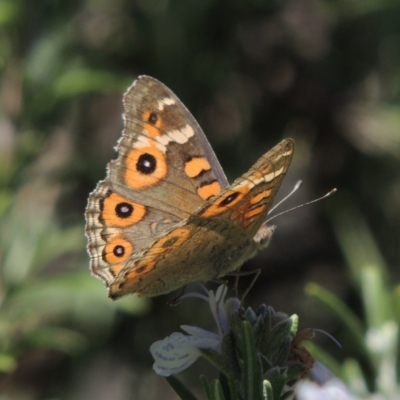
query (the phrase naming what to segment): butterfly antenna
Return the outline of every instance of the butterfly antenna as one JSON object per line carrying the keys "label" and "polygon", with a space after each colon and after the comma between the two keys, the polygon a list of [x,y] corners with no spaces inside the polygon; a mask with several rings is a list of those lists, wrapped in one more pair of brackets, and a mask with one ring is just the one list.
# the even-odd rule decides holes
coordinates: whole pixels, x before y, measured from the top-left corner
{"label": "butterfly antenna", "polygon": [[339,348],[343,348],[342,347],[338,340],[337,340],[330,334],[326,331],[321,329],[311,328],[306,328],[296,333],[294,337],[292,342],[292,346],[298,346],[299,344],[305,340],[312,339],[315,337],[315,333],[317,332],[323,334],[333,341]]}
{"label": "butterfly antenna", "polygon": [[342,347],[338,340],[335,339],[332,335],[325,331],[320,329],[315,329],[314,327],[313,331],[316,332],[318,332],[323,334],[327,336],[330,339],[340,348],[342,348]]}
{"label": "butterfly antenna", "polygon": [[[267,222],[269,222],[277,217],[289,212],[293,211],[304,206],[306,206],[312,204],[325,198],[328,197],[336,192],[338,190],[335,188],[323,196],[308,202],[302,204],[284,211],[275,215],[267,220]],[[291,195],[300,187],[302,182],[300,180],[295,186],[295,187],[289,195],[288,195],[275,206],[271,209],[271,211],[274,209]]]}
{"label": "butterfly antenna", "polygon": [[285,201],[298,190],[301,186],[303,182],[302,180],[298,180],[291,192],[287,195],[275,205],[270,209],[269,213],[270,213],[283,203]]}

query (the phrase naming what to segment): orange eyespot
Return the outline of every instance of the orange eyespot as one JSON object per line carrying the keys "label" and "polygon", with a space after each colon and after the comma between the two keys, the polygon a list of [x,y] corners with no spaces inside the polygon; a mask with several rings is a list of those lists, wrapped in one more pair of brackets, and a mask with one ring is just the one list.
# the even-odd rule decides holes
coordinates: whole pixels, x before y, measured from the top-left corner
{"label": "orange eyespot", "polygon": [[[133,267],[133,269],[126,273],[125,276],[126,281],[133,281],[135,280],[142,275],[147,273],[154,269],[156,262],[154,261],[155,260],[151,261],[141,260],[137,265]],[[127,285],[129,285],[129,282],[127,282]]]}
{"label": "orange eyespot", "polygon": [[150,146],[146,147],[134,149],[127,155],[126,163],[125,181],[128,186],[134,189],[143,189],[155,185],[166,176],[168,169],[165,156],[161,151],[154,146]]}
{"label": "orange eyespot", "polygon": [[131,243],[119,236],[111,239],[106,245],[104,250],[103,257],[106,262],[110,264],[115,264],[120,263],[124,261],[132,255],[133,247]]}
{"label": "orange eyespot", "polygon": [[238,201],[235,201],[238,197],[241,194],[238,192],[232,192],[226,196],[219,202],[218,206],[221,207],[225,207],[231,204],[234,204]]}
{"label": "orange eyespot", "polygon": [[190,229],[182,227],[174,229],[165,236],[156,242],[151,249],[149,254],[156,254],[168,252],[184,243],[190,235]]}
{"label": "orange eyespot", "polygon": [[225,212],[241,201],[245,195],[249,191],[249,187],[243,187],[236,189],[227,191],[219,196],[217,201],[214,201],[209,207],[205,209],[201,215],[205,217],[213,217],[221,214]]}
{"label": "orange eyespot", "polygon": [[162,136],[161,135],[160,129],[162,125],[162,120],[159,114],[149,110],[147,110],[143,112],[142,117],[144,122],[143,127],[147,136],[153,139],[154,139],[158,136]]}
{"label": "orange eyespot", "polygon": [[113,193],[105,199],[103,204],[102,217],[104,221],[107,226],[124,227],[134,224],[142,220],[146,213],[146,208],[141,204],[133,202],[115,193]]}

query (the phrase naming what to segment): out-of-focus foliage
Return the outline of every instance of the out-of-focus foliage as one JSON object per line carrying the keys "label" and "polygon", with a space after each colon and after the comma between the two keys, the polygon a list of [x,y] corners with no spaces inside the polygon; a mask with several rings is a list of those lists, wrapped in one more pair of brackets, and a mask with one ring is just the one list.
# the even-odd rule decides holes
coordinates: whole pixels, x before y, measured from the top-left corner
{"label": "out-of-focus foliage", "polygon": [[332,219],[338,240],[350,270],[350,274],[355,286],[359,292],[363,315],[363,319],[349,308],[344,302],[317,285],[309,284],[306,289],[310,294],[320,299],[336,316],[344,324],[339,338],[347,350],[343,364],[338,363],[335,357],[329,356],[323,350],[314,348],[313,354],[320,358],[331,370],[347,384],[352,393],[360,399],[396,399],[400,397],[400,380],[398,372],[400,357],[399,335],[400,321],[400,310],[399,284],[395,285],[389,281],[389,271],[369,229],[363,219],[356,210],[350,204],[344,209],[337,208],[333,210]]}
{"label": "out-of-focus foliage", "polygon": [[[200,304],[197,310],[185,305],[173,308],[166,305],[167,296],[150,300],[131,296],[114,303],[107,299],[102,283],[90,276],[85,246],[83,212],[88,194],[105,175],[105,164],[116,155],[113,149],[122,128],[122,93],[138,74],[147,74],[162,80],[179,96],[198,119],[231,180],[283,137],[294,137],[297,145],[295,159],[281,192],[289,191],[297,179],[305,179],[304,188],[287,203],[298,204],[337,186],[340,194],[321,203],[275,219],[278,228],[269,249],[246,266],[264,270],[247,299],[249,305],[266,303],[289,314],[297,313],[303,323],[341,336],[341,325],[316,302],[306,297],[302,287],[311,280],[340,297],[355,314],[367,313],[372,304],[361,307],[356,292],[364,290],[353,263],[348,275],[340,248],[345,249],[347,260],[357,260],[363,244],[346,236],[346,229],[333,231],[338,212],[323,212],[326,204],[338,206],[344,216],[358,211],[371,228],[384,262],[374,259],[371,265],[387,265],[385,276],[389,290],[399,281],[400,193],[400,29],[398,0],[339,1],[299,0],[284,1],[108,0],[0,0],[0,387],[1,399],[104,399],[175,398],[159,377],[151,372],[150,344],[177,329],[180,324],[205,325],[196,322],[207,314]],[[370,385],[376,386],[372,364],[344,344],[343,350],[333,349],[336,360],[357,357]],[[202,392],[195,366],[181,377],[197,394]],[[366,234],[361,226],[358,238]]]}

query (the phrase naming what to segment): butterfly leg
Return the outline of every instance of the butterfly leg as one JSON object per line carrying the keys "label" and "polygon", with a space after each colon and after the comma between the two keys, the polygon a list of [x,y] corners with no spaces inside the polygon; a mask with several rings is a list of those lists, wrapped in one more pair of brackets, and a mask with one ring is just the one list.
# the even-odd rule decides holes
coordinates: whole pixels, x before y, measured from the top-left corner
{"label": "butterfly leg", "polygon": [[257,270],[245,271],[238,271],[227,274],[230,276],[235,276],[236,278],[235,283],[235,287],[236,297],[238,297],[238,289],[239,277],[241,276],[254,275],[254,276],[250,284],[246,289],[240,298],[241,304],[243,303],[244,299],[247,295],[251,289],[261,273],[261,269],[255,269]]}
{"label": "butterfly leg", "polygon": [[213,278],[211,281],[220,285],[222,284],[226,286],[228,285],[228,280],[225,279]]}
{"label": "butterfly leg", "polygon": [[181,290],[177,296],[167,301],[167,304],[171,306],[175,306],[179,304],[181,300],[181,297],[185,294],[186,286],[187,285],[183,286]]}

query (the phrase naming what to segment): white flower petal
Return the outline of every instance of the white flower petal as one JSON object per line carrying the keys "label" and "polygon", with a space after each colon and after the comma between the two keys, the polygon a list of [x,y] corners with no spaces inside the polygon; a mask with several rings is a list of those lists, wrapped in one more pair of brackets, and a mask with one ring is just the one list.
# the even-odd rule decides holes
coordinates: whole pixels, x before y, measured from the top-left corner
{"label": "white flower petal", "polygon": [[224,283],[217,288],[215,296],[217,302],[221,302],[223,303],[228,290],[227,286]]}
{"label": "white flower petal", "polygon": [[209,302],[210,310],[217,325],[220,336],[222,336],[229,331],[228,319],[225,313],[224,304],[224,299],[227,293],[227,288],[225,285],[221,285],[217,288],[216,295],[211,289],[209,292]]}
{"label": "white flower petal", "polygon": [[313,382],[307,381],[301,381],[296,384],[296,399],[301,400],[357,400],[358,398],[351,395],[345,385],[338,379],[331,379],[321,386]]}
{"label": "white flower petal", "polygon": [[226,285],[222,285],[218,287],[216,294],[216,311],[218,315],[219,323],[221,327],[222,334],[225,335],[230,330],[229,319],[229,318],[226,312],[225,303],[225,296],[227,295],[228,289]]}
{"label": "white flower petal", "polygon": [[[184,325],[180,327],[191,336],[175,332],[170,336],[160,341],[153,343],[150,349],[152,355],[155,361],[153,368],[158,375],[168,376],[179,372],[193,364],[201,354],[199,349],[210,349],[219,350],[222,338],[230,329],[229,324],[229,319],[225,309],[225,297],[228,291],[226,285],[222,285],[217,288],[216,294],[210,290],[207,299],[209,303],[211,312],[217,324],[219,334],[213,333],[195,326]],[[227,308],[228,310],[235,309],[230,301]],[[237,309],[240,305],[239,299],[235,304]],[[201,295],[191,297],[198,297],[206,299],[206,297]]]}
{"label": "white flower petal", "polygon": [[219,337],[206,331],[208,335],[204,336],[189,336],[175,332],[163,340],[153,343],[150,348],[150,351],[155,361],[153,368],[156,373],[163,376],[169,376],[177,373],[185,369],[194,363],[201,355],[199,348],[215,348],[219,343]]}
{"label": "white flower petal", "polygon": [[199,341],[196,347],[201,348],[215,348],[219,346],[220,340],[220,336],[216,334],[198,327],[194,326],[185,325],[181,325],[180,328],[190,335],[199,339],[203,339],[202,343]]}

